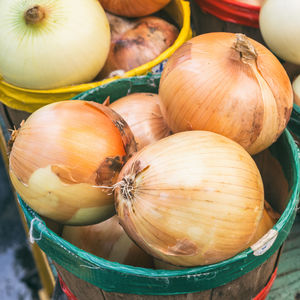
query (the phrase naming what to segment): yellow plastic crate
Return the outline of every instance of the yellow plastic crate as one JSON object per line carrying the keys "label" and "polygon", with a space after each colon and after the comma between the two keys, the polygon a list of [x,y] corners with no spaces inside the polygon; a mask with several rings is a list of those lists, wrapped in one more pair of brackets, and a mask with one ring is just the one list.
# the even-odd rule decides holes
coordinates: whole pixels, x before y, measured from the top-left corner
{"label": "yellow plastic crate", "polygon": [[[0,79],[0,101],[7,106],[14,109],[25,111],[30,113],[43,106],[53,102],[70,99],[77,94],[100,85],[104,85],[121,77],[116,75],[115,77],[99,81],[77,85],[67,86],[59,88],[47,90],[36,90],[20,88],[10,84]],[[152,71],[152,69],[160,64],[174,53],[174,51],[180,47],[183,43],[192,37],[192,32],[190,24],[190,6],[188,1],[180,0],[172,0],[164,9],[174,20],[180,27],[180,32],[178,37],[172,46],[170,47],[155,59],[148,63],[140,66],[125,73],[122,77],[130,77],[145,74]]]}

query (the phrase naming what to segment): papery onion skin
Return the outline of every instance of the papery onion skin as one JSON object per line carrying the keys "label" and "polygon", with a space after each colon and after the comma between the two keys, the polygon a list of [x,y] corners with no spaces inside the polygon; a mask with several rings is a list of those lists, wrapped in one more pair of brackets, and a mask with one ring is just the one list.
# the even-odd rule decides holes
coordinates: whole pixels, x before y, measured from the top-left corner
{"label": "papery onion skin", "polygon": [[153,267],[153,261],[152,257],[145,253],[142,249],[135,245],[131,239],[127,235],[119,224],[117,215],[115,215],[107,220],[90,226],[64,226],[62,237],[74,245],[88,252],[107,260],[133,266],[149,268]]}
{"label": "papery onion skin", "polygon": [[277,212],[273,210],[269,203],[265,201],[265,207],[263,211],[263,215],[261,220],[260,221],[256,232],[254,236],[249,244],[249,246],[251,246],[261,239],[276,223],[280,217],[280,216]]}
{"label": "papery onion skin", "polygon": [[113,200],[110,189],[101,188],[114,185],[122,165],[128,158],[130,154],[136,150],[135,142],[131,132],[124,120],[112,110],[98,103],[75,100],[54,103],[43,107],[32,114],[20,128],[13,144],[9,159],[9,171],[11,180],[16,190],[27,204],[43,216],[63,224],[82,225],[89,225],[111,217],[114,213]]}
{"label": "papery onion skin", "polygon": [[177,38],[179,33],[178,29],[173,25],[161,18],[152,16],[142,18],[135,21],[135,26],[124,33],[112,42],[109,54],[106,62],[103,68],[97,78],[102,78],[111,77],[109,76],[113,71],[120,70],[126,72],[149,62],[156,58],[173,44]]}
{"label": "papery onion skin", "polygon": [[[89,82],[97,75],[103,66],[108,55],[110,44],[110,34],[109,25],[104,10],[96,0],[62,0],[58,1],[46,0],[31,0],[27,1],[15,0],[5,0],[0,2],[0,75],[9,83],[23,88],[36,89],[51,89],[74,84]],[[35,24],[26,23],[25,14],[33,7],[40,7],[45,13],[45,17]]]}
{"label": "papery onion skin", "polygon": [[117,16],[113,14],[106,12],[105,12],[110,26],[111,38],[111,42],[113,42],[116,40],[123,34],[130,29],[132,29],[135,25],[136,24],[135,20],[131,20],[127,18]]}
{"label": "papery onion skin", "polygon": [[260,30],[264,40],[271,51],[281,58],[289,62],[300,65],[300,22],[299,18],[300,4],[299,0],[291,0],[287,1],[277,0],[265,0],[260,10],[259,21]]}
{"label": "papery onion skin", "polygon": [[231,257],[245,249],[254,235],[262,215],[264,204],[264,191],[261,177],[256,165],[251,157],[240,145],[225,137],[208,131],[188,131],[174,134],[149,145],[136,153],[125,165],[120,172],[115,193],[116,210],[121,224],[129,236],[141,247],[151,255],[168,263],[180,266],[191,266],[211,264]]}
{"label": "papery onion skin", "polygon": [[300,106],[300,75],[298,75],[293,82],[293,83],[292,87],[293,85],[294,97],[294,103],[299,106]]}
{"label": "papery onion skin", "polygon": [[167,125],[161,112],[159,96],[157,94],[149,93],[134,93],[121,98],[109,105],[109,107],[118,113],[126,122],[130,128],[137,144],[137,150],[141,149],[145,146],[154,142],[171,134],[170,130]]}
{"label": "papery onion skin", "polygon": [[114,14],[122,16],[131,17],[140,17],[144,16],[149,15],[156,12],[166,6],[171,0],[99,0],[104,9]]}
{"label": "papery onion skin", "polygon": [[206,130],[216,132],[232,139],[239,143],[252,155],[265,149],[275,142],[288,123],[292,109],[293,99],[291,84],[286,72],[278,60],[269,50],[259,43],[240,34],[220,32],[200,35],[191,39],[181,46],[169,59],[162,73],[159,91],[163,110],[168,125],[173,132],[177,132],[189,130]]}

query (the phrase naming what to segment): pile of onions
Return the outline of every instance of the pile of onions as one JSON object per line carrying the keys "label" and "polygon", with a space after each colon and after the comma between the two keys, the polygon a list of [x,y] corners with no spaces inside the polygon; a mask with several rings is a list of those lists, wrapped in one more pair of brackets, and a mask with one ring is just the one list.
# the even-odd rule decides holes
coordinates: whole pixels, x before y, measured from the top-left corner
{"label": "pile of onions", "polygon": [[299,17],[300,5],[300,0],[291,0],[287,1],[277,0],[265,0],[261,8],[259,18],[260,30],[265,41],[272,51],[281,58],[289,62],[300,65],[300,21]]}
{"label": "pile of onions", "polygon": [[158,94],[148,93],[135,93],[119,99],[111,104],[110,108],[117,112],[126,122],[131,130],[134,136],[137,146],[138,150],[149,144],[154,142],[169,135],[170,135],[170,131],[166,124],[161,112],[159,104],[160,102]]}
{"label": "pile of onions", "polygon": [[86,226],[64,226],[62,237],[74,245],[88,252],[107,260],[133,266],[153,268],[153,261],[152,257],[145,253],[142,249],[135,245],[131,239],[127,235],[119,224],[117,215],[116,215],[107,220],[94,225]]}
{"label": "pile of onions", "polygon": [[122,16],[131,17],[140,17],[144,16],[149,15],[158,11],[167,5],[171,0],[99,0],[104,9],[114,14]]}
{"label": "pile of onions", "polygon": [[129,236],[141,247],[151,255],[168,263],[180,266],[191,266],[204,265],[218,262],[233,256],[247,247],[254,235],[262,216],[264,205],[264,193],[262,180],[258,169],[254,161],[244,148],[235,142],[225,137],[215,133],[206,131],[187,131],[180,133],[174,134],[149,145],[136,153],[125,165],[120,172],[115,191],[116,210],[121,224]]}
{"label": "pile of onions", "polygon": [[300,76],[299,74],[293,82],[293,86],[292,84],[293,87],[294,95],[294,103],[299,106],[300,106]]}
{"label": "pile of onions", "polygon": [[0,5],[0,74],[7,82],[20,87],[35,89],[49,89],[91,81],[99,72],[103,66],[108,55],[110,44],[110,36],[109,25],[104,10],[98,2],[93,0],[37,0],[33,1],[13,0],[1,0]]}
{"label": "pile of onions", "polygon": [[269,50],[259,43],[241,34],[220,32],[200,35],[189,40],[172,55],[167,62],[162,74],[159,91],[162,105],[162,110],[168,125],[173,132],[177,132],[189,130],[206,130],[216,132],[234,140],[239,143],[251,154],[255,154],[269,147],[280,135],[288,123],[292,109],[293,101],[293,94],[291,84],[288,75],[278,60]]}
{"label": "pile of onions", "polygon": [[125,23],[130,29],[126,31],[122,34],[115,37],[111,44],[110,51],[106,63],[97,78],[102,78],[111,77],[111,72],[118,70],[122,70],[122,72],[126,72],[149,62],[157,57],[174,43],[177,38],[179,33],[177,28],[173,25],[161,18],[151,16],[138,19],[134,23],[134,27],[131,29],[129,24]]}
{"label": "pile of onions", "polygon": [[113,197],[110,190],[104,187],[114,184],[122,166],[130,154],[137,149],[132,134],[125,121],[111,109],[103,105],[92,102],[78,101],[63,101],[48,105],[34,112],[25,122],[18,131],[13,134],[14,141],[9,158],[9,173],[13,185],[24,201],[33,209],[43,216],[64,224],[89,225],[111,217],[114,213]]}

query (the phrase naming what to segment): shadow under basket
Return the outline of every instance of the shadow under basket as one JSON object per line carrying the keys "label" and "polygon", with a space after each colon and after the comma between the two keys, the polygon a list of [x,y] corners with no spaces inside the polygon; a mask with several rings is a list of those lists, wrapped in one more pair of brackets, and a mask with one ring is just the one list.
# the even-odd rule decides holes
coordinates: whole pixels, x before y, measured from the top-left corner
{"label": "shadow under basket", "polygon": [[[201,266],[177,270],[158,270],[129,266],[106,260],[79,249],[59,236],[49,229],[37,213],[31,209],[19,198],[20,203],[31,231],[31,236],[45,253],[54,261],[58,271],[70,291],[78,299],[201,299],[250,299],[255,298],[266,285],[274,272],[279,258],[280,249],[289,234],[295,218],[298,199],[299,171],[298,150],[292,137],[286,129],[276,142],[266,150],[258,154],[254,158],[261,172],[265,189],[265,198],[281,216],[272,229],[261,239],[249,248],[231,258],[212,265]],[[117,80],[104,86],[100,86],[76,96],[75,98],[90,101],[102,103],[109,95],[111,102],[130,93],[139,92],[148,92],[157,93],[160,76],[142,76]]]}

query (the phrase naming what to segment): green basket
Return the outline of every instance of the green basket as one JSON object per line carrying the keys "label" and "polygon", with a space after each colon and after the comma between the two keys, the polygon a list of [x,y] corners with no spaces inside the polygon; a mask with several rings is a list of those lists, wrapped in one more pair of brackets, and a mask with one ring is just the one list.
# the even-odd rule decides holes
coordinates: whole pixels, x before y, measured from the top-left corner
{"label": "green basket", "polygon": [[[289,132],[285,130],[276,143],[269,148],[270,153],[281,164],[288,188],[288,192],[281,217],[271,231],[273,232],[272,237],[256,249],[252,247],[227,260],[211,265],[178,270],[157,270],[134,267],[108,261],[88,253],[74,246],[51,231],[37,213],[31,209],[19,198],[20,203],[30,228],[31,236],[45,253],[58,264],[81,279],[109,292],[150,295],[171,295],[197,292],[214,288],[225,284],[238,278],[259,266],[278,250],[285,240],[294,222],[298,200],[299,170],[298,151],[294,141]],[[108,95],[112,101],[130,93],[139,92],[150,92],[157,93],[160,77],[151,75],[117,80],[104,86],[100,86],[76,96],[74,99],[93,100],[101,103]]]}
{"label": "green basket", "polygon": [[290,119],[289,124],[288,122],[288,127],[293,134],[299,139],[300,139],[300,106],[294,104]]}

